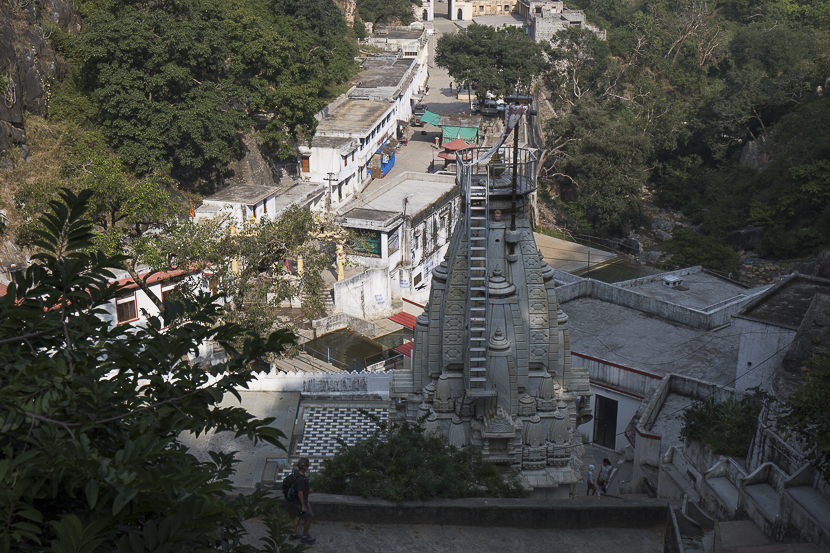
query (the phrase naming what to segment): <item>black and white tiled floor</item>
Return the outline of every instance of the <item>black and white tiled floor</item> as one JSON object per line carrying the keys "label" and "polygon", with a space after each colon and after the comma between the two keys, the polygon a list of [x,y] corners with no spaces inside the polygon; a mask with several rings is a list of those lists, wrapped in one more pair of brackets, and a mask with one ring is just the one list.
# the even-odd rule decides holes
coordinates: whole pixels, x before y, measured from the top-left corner
{"label": "black and white tiled floor", "polygon": [[289,459],[289,467],[281,468],[277,474],[278,484],[293,469],[299,457],[308,457],[310,461],[310,471],[314,472],[320,469],[324,459],[333,457],[341,448],[338,438],[342,439],[347,445],[352,445],[371,436],[379,426],[360,409],[376,417],[384,429],[388,420],[388,408],[387,404],[369,403],[332,403],[302,402],[297,418],[305,421],[303,433],[292,446]]}

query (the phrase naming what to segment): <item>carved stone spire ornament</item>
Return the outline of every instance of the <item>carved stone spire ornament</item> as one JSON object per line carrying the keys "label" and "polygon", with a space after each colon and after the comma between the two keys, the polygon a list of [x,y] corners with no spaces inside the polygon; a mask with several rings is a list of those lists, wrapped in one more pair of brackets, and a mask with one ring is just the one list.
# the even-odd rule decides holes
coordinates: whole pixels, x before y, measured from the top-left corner
{"label": "carved stone spire ornament", "polygon": [[485,458],[507,473],[516,470],[533,498],[574,498],[584,455],[578,424],[590,420],[590,395],[587,367],[572,367],[567,315],[560,309],[555,290],[555,270],[545,262],[535,242],[526,205],[536,186],[536,159],[530,150],[500,148],[497,172],[481,150],[472,150],[471,161],[462,163],[456,175],[463,206],[463,217],[454,230],[446,259],[433,273],[428,310],[417,318],[411,368],[393,371],[390,395],[409,421],[427,413],[430,431],[442,431],[450,445],[480,447]]}

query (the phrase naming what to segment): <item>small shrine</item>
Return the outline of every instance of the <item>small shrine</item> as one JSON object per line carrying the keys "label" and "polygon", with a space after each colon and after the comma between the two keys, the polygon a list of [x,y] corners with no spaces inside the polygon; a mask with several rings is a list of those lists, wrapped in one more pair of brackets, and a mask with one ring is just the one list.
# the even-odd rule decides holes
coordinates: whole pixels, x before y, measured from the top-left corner
{"label": "small shrine", "polygon": [[459,138],[442,144],[443,151],[436,156],[444,160],[444,168],[446,169],[450,162],[465,161],[470,161],[471,157],[470,152],[464,152],[475,145]]}

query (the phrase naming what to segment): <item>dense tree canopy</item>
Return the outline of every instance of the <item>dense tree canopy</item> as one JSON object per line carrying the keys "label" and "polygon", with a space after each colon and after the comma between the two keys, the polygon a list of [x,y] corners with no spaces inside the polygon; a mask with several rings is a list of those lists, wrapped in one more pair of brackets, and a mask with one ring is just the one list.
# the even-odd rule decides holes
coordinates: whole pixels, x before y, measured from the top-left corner
{"label": "dense tree canopy", "polygon": [[421,0],[357,0],[357,13],[360,19],[366,22],[370,22],[376,25],[380,23],[393,23],[407,25],[411,23],[415,18],[413,11],[414,6],[420,7],[422,4]]}
{"label": "dense tree canopy", "polygon": [[436,63],[447,70],[454,80],[461,84],[479,83],[477,92],[481,97],[488,91],[497,95],[521,93],[528,94],[534,78],[540,75],[546,64],[542,54],[542,47],[520,29],[513,27],[497,28],[490,26],[478,25],[474,23],[455,34],[444,34],[438,40],[436,50]]}
{"label": "dense tree canopy", "polygon": [[[0,493],[0,551],[104,552],[109,551],[258,551],[240,543],[246,534],[243,521],[254,516],[269,519],[269,551],[294,551],[283,546],[289,534],[273,500],[260,491],[246,497],[232,495],[230,478],[235,462],[233,453],[212,452],[210,461],[200,462],[178,440],[183,432],[225,431],[281,446],[282,432],[269,426],[271,419],[257,420],[242,408],[220,406],[224,394],[233,394],[253,378],[252,359],[278,352],[294,340],[290,333],[280,331],[264,339],[230,324],[217,324],[216,298],[202,297],[188,306],[189,321],[164,329],[169,319],[151,318],[145,327],[114,326],[97,314],[119,291],[107,283],[120,259],[92,252],[92,223],[83,216],[91,193],[63,192],[63,202],[53,202],[37,236],[41,252],[25,273],[16,273],[0,303]],[[214,366],[188,361],[208,339],[226,346],[228,361]],[[183,305],[170,303],[168,313],[181,312]]]}
{"label": "dense tree canopy", "polygon": [[[827,37],[830,3],[820,0],[790,3],[726,1],[719,2],[651,0],[635,5],[618,0],[598,2],[575,0],[574,7],[585,8],[588,20],[609,30],[605,44],[586,30],[571,28],[556,35],[547,50],[551,65],[545,81],[556,115],[549,126],[545,174],[554,200],[575,206],[594,233],[617,234],[644,222],[639,214],[644,187],[654,191],[667,204],[683,210],[696,223],[702,223],[703,235],[686,235],[681,250],[704,252],[714,244],[724,244],[727,233],[752,223],[764,226],[764,237],[759,254],[789,257],[808,255],[830,245],[827,232],[828,190],[824,166],[830,159],[827,138],[828,97],[821,88],[830,74]],[[755,141],[757,157],[741,160],[749,143]],[[721,259],[724,267],[736,261],[725,254],[707,258]]]}
{"label": "dense tree canopy", "polygon": [[238,154],[239,133],[255,127],[261,130],[263,138],[279,155],[290,153],[291,140],[306,139],[313,133],[316,123],[313,116],[323,104],[331,88],[355,72],[354,47],[347,39],[344,18],[332,1],[311,3],[279,1],[271,9],[252,0],[231,4],[217,0],[183,0],[179,2],[106,3],[92,7],[72,51],[80,62],[77,79],[82,90],[92,99],[95,111],[91,115],[102,127],[110,143],[115,146],[127,166],[141,174],[171,167],[183,177],[210,176],[222,172]]}

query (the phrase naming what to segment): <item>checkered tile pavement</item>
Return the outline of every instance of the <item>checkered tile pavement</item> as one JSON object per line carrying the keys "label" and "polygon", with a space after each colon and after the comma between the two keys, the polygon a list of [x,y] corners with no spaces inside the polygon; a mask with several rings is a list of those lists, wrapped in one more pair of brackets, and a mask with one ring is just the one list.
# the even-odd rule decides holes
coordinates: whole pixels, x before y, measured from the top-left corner
{"label": "checkered tile pavement", "polygon": [[377,425],[371,418],[360,412],[361,409],[376,417],[384,428],[388,421],[388,406],[373,404],[338,404],[304,403],[300,409],[299,417],[305,421],[303,433],[294,444],[289,456],[289,467],[280,469],[276,477],[278,484],[289,473],[299,457],[308,457],[310,461],[310,471],[315,472],[321,468],[324,459],[333,457],[342,447],[336,438],[340,438],[348,445],[353,445],[360,440],[368,438],[377,429]]}

